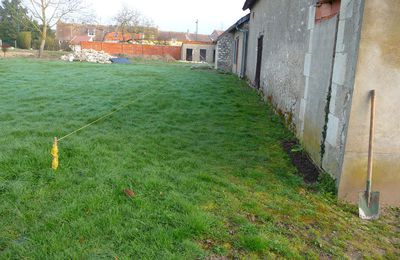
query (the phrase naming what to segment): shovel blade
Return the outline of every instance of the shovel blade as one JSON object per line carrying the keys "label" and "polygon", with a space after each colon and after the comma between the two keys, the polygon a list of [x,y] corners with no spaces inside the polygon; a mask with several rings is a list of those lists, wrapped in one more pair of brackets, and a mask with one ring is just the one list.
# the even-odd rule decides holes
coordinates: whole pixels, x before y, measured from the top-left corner
{"label": "shovel blade", "polygon": [[367,192],[360,192],[359,195],[359,215],[361,219],[366,220],[375,220],[379,218],[380,212],[380,206],[379,201],[380,193],[378,192],[371,192],[371,197],[369,207],[368,204],[368,196]]}

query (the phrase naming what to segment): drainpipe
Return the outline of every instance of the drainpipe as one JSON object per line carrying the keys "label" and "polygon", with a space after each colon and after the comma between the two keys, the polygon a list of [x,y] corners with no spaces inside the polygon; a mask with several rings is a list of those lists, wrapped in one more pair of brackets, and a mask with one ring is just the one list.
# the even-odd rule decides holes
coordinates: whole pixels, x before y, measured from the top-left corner
{"label": "drainpipe", "polygon": [[247,62],[247,54],[248,36],[249,30],[240,29],[238,25],[236,25],[236,30],[243,33],[243,41],[242,52],[241,69],[240,74],[240,78],[244,78],[245,77]]}

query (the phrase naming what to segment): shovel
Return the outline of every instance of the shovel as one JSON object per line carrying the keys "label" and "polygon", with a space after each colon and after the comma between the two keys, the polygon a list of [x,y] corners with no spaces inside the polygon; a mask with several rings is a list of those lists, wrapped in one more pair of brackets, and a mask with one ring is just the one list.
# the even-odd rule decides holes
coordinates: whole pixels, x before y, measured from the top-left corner
{"label": "shovel", "polygon": [[375,89],[370,92],[371,96],[371,106],[370,129],[369,141],[368,160],[368,171],[366,187],[366,191],[359,193],[359,215],[361,219],[366,220],[374,220],[379,218],[380,212],[380,206],[379,202],[380,192],[372,192],[372,182],[373,160],[373,143],[374,139],[375,119]]}

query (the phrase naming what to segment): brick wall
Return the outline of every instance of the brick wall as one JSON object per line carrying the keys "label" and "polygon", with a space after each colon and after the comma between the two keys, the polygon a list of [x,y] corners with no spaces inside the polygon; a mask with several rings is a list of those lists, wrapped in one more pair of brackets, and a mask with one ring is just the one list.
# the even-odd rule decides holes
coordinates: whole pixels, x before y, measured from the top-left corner
{"label": "brick wall", "polygon": [[115,43],[93,42],[81,42],[81,49],[92,49],[98,51],[103,51],[109,54],[114,55],[122,54],[130,56],[140,56],[144,55],[153,56],[164,56],[169,55],[173,57],[174,59],[179,60],[181,59],[181,46],[173,46],[151,45],[143,45],[131,44]]}

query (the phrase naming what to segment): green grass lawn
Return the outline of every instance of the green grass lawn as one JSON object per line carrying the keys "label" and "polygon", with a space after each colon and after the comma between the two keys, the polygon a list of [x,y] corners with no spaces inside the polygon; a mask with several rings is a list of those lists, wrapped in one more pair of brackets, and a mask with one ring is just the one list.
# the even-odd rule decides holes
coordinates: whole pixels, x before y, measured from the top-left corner
{"label": "green grass lawn", "polygon": [[[123,259],[184,259],[228,257],[251,258],[335,258],[380,257],[396,259],[400,258],[399,210],[388,210],[381,220],[374,222],[364,222],[358,219],[357,207],[338,203],[333,196],[310,190],[296,174],[296,170],[283,150],[280,142],[293,137],[254,91],[234,76],[207,70],[191,70],[188,65],[155,63],[128,65],[102,65],[83,63],[68,63],[30,59],[7,59],[0,62],[0,259]],[[53,137],[60,137],[105,114],[116,108],[148,93],[152,93],[112,116],[60,142],[60,168],[56,173],[50,169],[51,157],[50,153]],[[129,198],[123,193],[124,188],[135,191],[135,197]]]}

